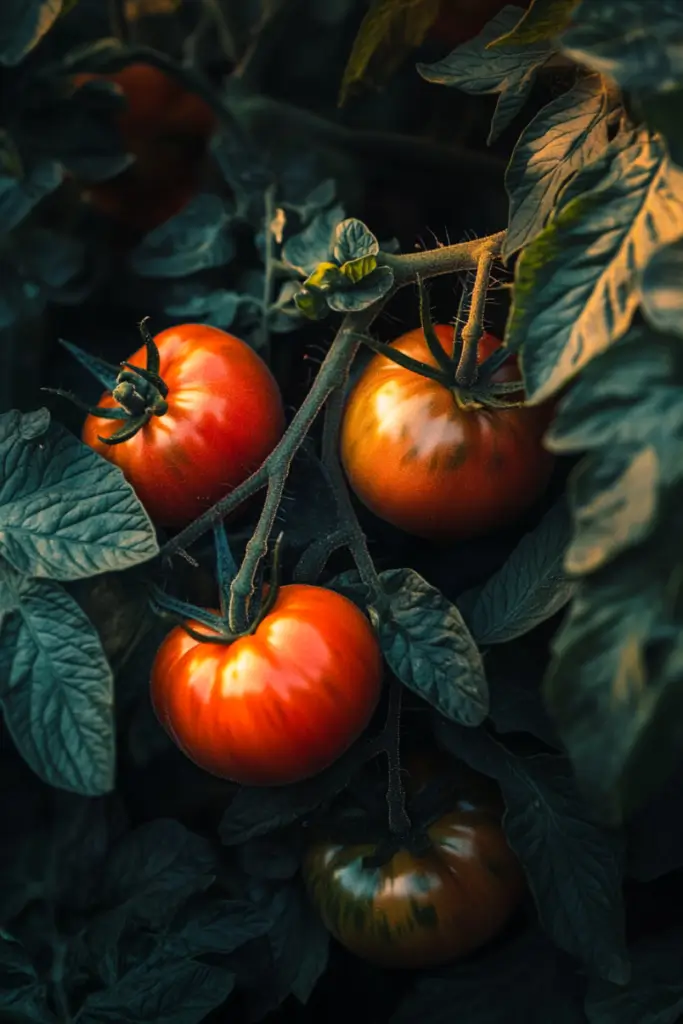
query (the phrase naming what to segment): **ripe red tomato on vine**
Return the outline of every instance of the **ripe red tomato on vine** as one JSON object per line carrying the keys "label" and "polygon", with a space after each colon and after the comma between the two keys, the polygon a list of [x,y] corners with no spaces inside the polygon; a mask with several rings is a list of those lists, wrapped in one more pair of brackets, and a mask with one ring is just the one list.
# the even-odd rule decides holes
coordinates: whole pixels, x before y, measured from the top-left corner
{"label": "ripe red tomato on vine", "polygon": [[[262,463],[279,441],[285,426],[284,408],[277,382],[260,356],[244,342],[227,332],[207,325],[183,324],[162,331],[152,340],[159,356],[149,379],[149,344],[143,345],[130,357],[115,389],[102,395],[97,409],[127,411],[127,418],[103,419],[94,409],[86,418],[82,432],[83,441],[122,471],[155,523],[169,527],[183,527],[245,480]],[[125,440],[112,443],[123,429]]]}
{"label": "ripe red tomato on vine", "polygon": [[[341,429],[341,458],[354,494],[376,515],[408,533],[428,539],[444,541],[467,540],[509,524],[530,507],[542,493],[552,472],[553,458],[542,446],[542,436],[550,420],[547,408],[503,407],[461,404],[457,391],[378,354],[371,360],[349,396]],[[422,328],[405,333],[390,347],[436,369],[437,364],[427,344]],[[477,361],[480,366],[502,343],[486,332],[478,344]],[[494,384],[522,380],[513,358],[491,377]],[[435,334],[445,353],[453,350],[453,327],[435,324]]]}
{"label": "ripe red tomato on vine", "polygon": [[[428,34],[430,39],[442,43],[445,47],[452,49],[470,40],[479,34],[488,22],[506,6],[509,0],[442,0],[438,15]],[[515,5],[526,9],[530,5],[530,0],[515,0]]]}
{"label": "ripe red tomato on vine", "polygon": [[[420,852],[401,845],[382,865],[367,862],[378,854],[379,844],[345,844],[327,840],[314,843],[307,852],[303,868],[305,885],[328,930],[351,952],[376,965],[389,968],[429,968],[472,953],[501,932],[520,903],[525,887],[523,872],[506,839],[501,823],[504,807],[496,784],[463,765],[451,792],[448,809],[426,828]],[[440,779],[440,759],[421,759],[406,773],[406,788],[417,797],[428,784]]]}
{"label": "ripe red tomato on vine", "polygon": [[73,77],[76,87],[97,79],[111,82],[121,88],[127,105],[117,118],[123,145],[135,158],[135,163],[111,180],[87,185],[86,197],[94,206],[117,222],[135,231],[148,232],[178,212],[190,201],[198,188],[200,167],[216,123],[213,111],[201,97],[183,88],[181,84],[159,68],[143,63],[134,63],[115,73],[103,75],[80,74]]}
{"label": "ripe red tomato on vine", "polygon": [[[382,657],[372,624],[350,600],[330,590],[310,585],[285,585],[278,592],[273,605],[250,633],[228,642],[202,642],[179,625],[163,641],[153,664],[151,683],[152,702],[158,718],[180,749],[196,764],[214,775],[246,785],[278,786],[293,783],[317,774],[340,757],[367,726],[379,699],[382,677]],[[206,630],[196,622],[189,626],[206,634]]]}

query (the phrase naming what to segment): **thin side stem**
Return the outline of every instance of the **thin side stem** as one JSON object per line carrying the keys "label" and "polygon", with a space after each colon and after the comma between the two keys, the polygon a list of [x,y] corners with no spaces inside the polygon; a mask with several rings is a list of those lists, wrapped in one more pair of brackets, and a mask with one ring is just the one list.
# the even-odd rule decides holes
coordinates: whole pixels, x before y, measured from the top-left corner
{"label": "thin side stem", "polygon": [[400,724],[402,689],[401,684],[395,681],[391,685],[389,711],[387,717],[386,735],[387,739],[386,750],[388,762],[388,780],[387,801],[389,816],[389,830],[392,835],[401,838],[407,837],[411,830],[411,822],[405,807],[405,792],[401,775],[400,750]]}
{"label": "thin side stem", "polygon": [[240,633],[249,628],[250,604],[255,591],[256,577],[261,560],[265,553],[281,501],[291,460],[280,471],[269,478],[267,492],[263,507],[257,526],[246,547],[244,558],[230,589],[229,614],[229,628],[232,633]]}

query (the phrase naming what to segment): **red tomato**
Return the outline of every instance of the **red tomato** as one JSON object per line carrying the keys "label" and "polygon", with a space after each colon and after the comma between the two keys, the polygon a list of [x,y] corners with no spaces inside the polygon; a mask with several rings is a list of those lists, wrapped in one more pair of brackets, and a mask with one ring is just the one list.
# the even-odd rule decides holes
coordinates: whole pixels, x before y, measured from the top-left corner
{"label": "red tomato", "polygon": [[[508,4],[508,0],[442,0],[439,14],[429,33],[429,38],[437,40],[452,49],[473,38],[479,34],[488,22]],[[515,0],[515,5],[524,8],[529,6],[530,0]]]}
{"label": "red tomato", "polygon": [[[449,388],[400,366],[379,354],[371,360],[349,397],[341,430],[341,456],[350,483],[358,498],[379,517],[415,536],[444,541],[469,539],[507,524],[525,510],[540,496],[550,476],[553,460],[540,441],[549,419],[548,410],[533,408],[461,408]],[[436,365],[420,327],[402,336],[391,346],[432,366]],[[491,334],[485,334],[479,344],[478,359],[480,363],[501,345]],[[438,324],[435,331],[445,351],[452,351],[453,327]],[[493,378],[498,382],[521,379],[516,365],[507,364]]]}
{"label": "red tomato", "polygon": [[[160,375],[168,387],[168,412],[151,418],[131,439],[115,445],[105,445],[97,436],[109,437],[121,427],[121,421],[87,416],[82,433],[83,441],[122,470],[151,517],[160,526],[183,527],[246,479],[274,449],[284,431],[285,421],[282,399],[276,382],[263,360],[242,340],[211,326],[186,324],[167,329],[154,338],[160,354]],[[143,368],[146,364],[146,350],[143,345],[127,361]],[[98,403],[107,409],[118,404],[109,392],[105,392]]]}
{"label": "red tomato", "polygon": [[[430,968],[473,952],[500,932],[520,903],[524,888],[523,874],[501,828],[502,802],[496,784],[463,765],[461,777],[453,793],[452,808],[427,828],[428,848],[422,857],[402,848],[382,867],[367,866],[363,861],[377,852],[376,845],[344,845],[328,841],[314,844],[306,855],[303,872],[308,892],[330,932],[350,951],[373,964],[393,968]],[[421,783],[439,776],[436,772],[428,771]]]}
{"label": "red tomato", "polygon": [[200,167],[215,125],[215,116],[205,101],[195,94],[186,90],[175,80],[159,69],[146,64],[134,63],[114,74],[106,75],[82,74],[73,77],[77,86],[97,78],[117,84],[126,96],[127,107],[117,118],[125,150],[136,157],[136,163],[110,181],[89,185],[85,197],[103,212],[130,228],[147,232],[181,210],[193,196],[198,187]]}
{"label": "red tomato", "polygon": [[[238,639],[229,645],[197,642],[178,626],[164,640],[154,660],[151,684],[152,700],[158,718],[183,752],[201,767],[215,775],[246,785],[287,785],[315,775],[336,760],[366,728],[379,699],[382,675],[381,652],[372,627],[360,610],[345,597],[318,586],[290,585],[281,587],[273,608],[252,634]],[[209,632],[194,622],[195,628]]]}

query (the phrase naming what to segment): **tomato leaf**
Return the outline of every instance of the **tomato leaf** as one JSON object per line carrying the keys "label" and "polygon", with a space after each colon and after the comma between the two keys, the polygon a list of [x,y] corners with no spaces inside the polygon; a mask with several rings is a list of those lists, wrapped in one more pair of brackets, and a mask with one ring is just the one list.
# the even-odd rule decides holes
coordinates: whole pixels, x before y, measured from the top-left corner
{"label": "tomato leaf", "polygon": [[169,959],[159,963],[150,958],[127,971],[107,989],[92,993],[86,997],[78,1016],[79,1024],[191,1024],[199,1024],[208,1014],[225,1000],[234,988],[235,976],[227,970],[181,959]]}
{"label": "tomato leaf", "polygon": [[569,178],[600,154],[608,143],[607,119],[612,107],[599,76],[589,76],[578,81],[574,87],[542,108],[522,133],[516,145],[505,175],[505,183],[510,202],[509,224],[503,250],[504,257],[508,258],[538,235],[552,215],[558,194]]}
{"label": "tomato leaf", "polygon": [[212,899],[195,906],[185,907],[177,916],[159,943],[159,951],[166,958],[188,959],[213,953],[227,955],[249,942],[266,935],[273,926],[268,914],[256,909],[253,903],[243,900],[220,900]]}
{"label": "tomato leaf", "polygon": [[558,451],[589,451],[570,487],[576,534],[566,556],[567,569],[583,576],[569,615],[553,643],[553,657],[546,685],[547,702],[585,788],[606,820],[616,821],[643,802],[664,779],[678,758],[683,646],[680,639],[683,622],[680,594],[680,561],[670,542],[678,529],[678,510],[683,499],[678,446],[671,441],[683,433],[683,365],[679,339],[656,334],[643,326],[637,328],[588,366],[563,404],[547,442]]}
{"label": "tomato leaf", "polygon": [[379,85],[388,79],[409,51],[422,43],[438,15],[441,0],[372,0],[370,7],[361,24],[345,69],[340,90],[339,105],[343,106],[351,95],[362,83],[374,79]]}
{"label": "tomato leaf", "polygon": [[111,391],[116,385],[120,367],[114,366],[69,342],[59,338],[60,344],[91,374],[100,382],[105,389]]}
{"label": "tomato leaf", "polygon": [[585,167],[562,193],[555,216],[540,235],[523,250],[516,267],[512,309],[506,331],[506,344],[514,351],[522,348],[522,366],[529,398],[536,404],[560,390],[592,359],[626,332],[640,298],[639,274],[658,247],[683,233],[683,194],[681,174],[668,163],[661,142],[642,131],[635,135],[619,135],[599,159]]}
{"label": "tomato leaf", "polygon": [[151,231],[135,249],[130,258],[131,268],[142,277],[181,278],[200,271],[223,266],[232,260],[236,252],[235,242],[230,230],[230,225],[234,215],[226,201],[216,195],[205,193],[196,196],[178,213]]}
{"label": "tomato leaf", "polygon": [[392,671],[404,685],[427,701],[447,718],[468,726],[478,726],[487,715],[489,706],[488,690],[481,656],[458,609],[416,573],[406,568],[381,572],[382,584],[390,599],[390,613],[380,618],[378,629],[383,653]]}
{"label": "tomato leaf", "polygon": [[231,804],[224,814],[219,827],[220,838],[226,846],[234,846],[264,835],[304,818],[321,804],[331,799],[343,790],[365,760],[365,743],[361,740],[353,746],[332,765],[318,775],[299,783],[284,787],[240,787]]}
{"label": "tomato leaf", "polygon": [[368,307],[388,293],[394,285],[394,273],[388,266],[379,266],[366,276],[355,286],[346,290],[334,291],[326,295],[327,303],[332,310],[343,312],[359,311]]}
{"label": "tomato leaf", "polygon": [[683,278],[683,239],[679,239],[655,252],[643,271],[641,284],[643,312],[654,327],[660,331],[674,335],[683,336],[683,289],[681,285]]}
{"label": "tomato leaf", "polygon": [[557,946],[582,961],[600,976],[622,985],[629,978],[629,964],[624,935],[624,913],[621,887],[624,846],[622,833],[601,827],[593,821],[577,787],[569,761],[565,757],[545,754],[531,757],[515,757],[483,730],[464,729],[442,719],[434,719],[436,737],[446,748],[478,770],[496,779],[501,787],[506,807],[504,826],[510,844],[522,864],[538,910],[540,922]]}
{"label": "tomato leaf", "polygon": [[181,905],[193,894],[206,890],[213,883],[218,865],[212,845],[205,839],[189,831],[180,822],[170,819],[159,819],[142,825],[122,838],[111,852],[107,860],[99,897],[105,905],[124,910],[130,920],[158,927],[169,921]]}
{"label": "tomato leaf", "polygon": [[572,13],[581,0],[531,0],[531,4],[512,31],[489,44],[489,48],[498,47],[502,45],[513,46],[528,46],[548,40],[554,41],[566,28],[570,22]]}
{"label": "tomato leaf", "polygon": [[62,12],[63,0],[19,0],[2,7],[0,15],[0,64],[10,67],[16,65],[35,47],[51,28]]}
{"label": "tomato leaf", "polygon": [[556,614],[571,598],[576,584],[566,576],[563,566],[564,557],[571,537],[571,523],[566,505],[562,500],[550,510],[535,529],[524,536],[501,569],[476,591],[464,594],[457,602],[476,643],[482,645],[505,643],[528,632]]}
{"label": "tomato leaf", "polygon": [[304,230],[286,241],[281,254],[283,261],[307,276],[314,272],[318,265],[330,261],[337,227],[344,218],[344,211],[342,205],[336,205],[317,214]]}
{"label": "tomato leaf", "polygon": [[57,1020],[47,1006],[47,987],[39,978],[23,945],[8,932],[3,931],[0,935],[0,1009],[7,1020],[17,1020],[42,1024]]}
{"label": "tomato leaf", "polygon": [[453,1024],[454,1018],[474,1024],[510,1024],[513,1020],[529,1024],[586,1024],[581,1007],[581,990],[583,983],[577,977],[570,960],[552,945],[543,933],[536,929],[525,932],[500,949],[489,951],[486,956],[450,966],[435,977],[418,974],[416,981],[390,1020],[390,1024],[414,1024],[417,1020],[432,1024]]}
{"label": "tomato leaf", "polygon": [[519,112],[529,96],[538,69],[552,54],[552,46],[545,40],[528,47],[501,46],[489,50],[488,45],[515,27],[524,12],[520,7],[507,5],[485,27],[478,36],[456,48],[449,56],[431,65],[417,64],[417,70],[424,79],[430,82],[458,88],[469,94],[476,95],[496,94],[498,98],[487,141],[493,143]]}
{"label": "tomato leaf", "polygon": [[683,1011],[683,982],[680,969],[680,953],[683,942],[683,931],[679,928],[640,940],[632,949],[633,972],[631,980],[626,986],[619,986],[595,979],[591,982],[586,1001],[586,1011],[590,1024],[677,1024]]}
{"label": "tomato leaf", "polygon": [[13,411],[0,416],[0,453],[5,469],[0,485],[0,553],[17,571],[33,576],[64,580],[73,580],[108,571],[122,570],[150,559],[158,553],[155,531],[146,513],[120,471],[83,444],[59,424],[53,422],[40,438],[26,439],[22,437],[23,414]]}
{"label": "tomato leaf", "polygon": [[606,3],[602,0],[582,0],[562,38],[562,49],[568,56],[600,73],[609,75],[626,91],[658,92],[669,90],[672,82],[683,78],[683,59],[680,54],[683,41],[683,11],[676,0],[648,0],[647,4],[634,0]]}
{"label": "tomato leaf", "polygon": [[0,564],[0,581],[13,590],[15,609],[4,619],[0,632],[0,697],[6,725],[21,755],[38,775],[50,784],[87,795],[97,795],[110,791],[114,784],[115,740],[112,673],[95,630],[73,599],[58,584],[18,576]]}
{"label": "tomato leaf", "polygon": [[340,266],[345,263],[358,260],[367,257],[377,256],[379,252],[379,244],[376,238],[363,222],[357,219],[350,218],[341,222],[336,228],[333,249],[333,257]]}
{"label": "tomato leaf", "polygon": [[63,170],[56,161],[44,160],[16,176],[6,173],[0,173],[0,221],[4,233],[8,233],[24,220],[41,200],[56,190],[63,181]]}
{"label": "tomato leaf", "polygon": [[291,994],[302,1004],[306,1004],[317,982],[327,966],[329,941],[329,934],[307,898],[299,879],[285,884],[261,883],[252,887],[254,900],[259,913],[267,915],[270,921],[268,936],[274,976],[272,988],[266,983],[252,1002],[252,1016],[256,1008],[258,1018],[281,1003]]}
{"label": "tomato leaf", "polygon": [[212,289],[199,284],[195,281],[188,283],[179,281],[164,296],[164,312],[172,318],[189,322],[209,324],[224,329],[230,328],[236,320],[241,307],[252,305],[250,297],[237,292],[221,288]]}

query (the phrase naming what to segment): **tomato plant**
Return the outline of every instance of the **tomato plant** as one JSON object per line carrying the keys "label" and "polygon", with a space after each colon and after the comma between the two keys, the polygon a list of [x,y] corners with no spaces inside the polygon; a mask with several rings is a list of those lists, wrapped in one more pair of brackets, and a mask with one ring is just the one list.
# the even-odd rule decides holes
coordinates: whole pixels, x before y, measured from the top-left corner
{"label": "tomato plant", "polygon": [[[184,324],[164,330],[153,339],[158,352],[158,374],[168,392],[164,394],[134,371],[144,367],[150,351],[144,344],[126,362],[131,365],[123,386],[123,403],[127,402],[133,429],[123,427],[130,436],[118,444],[111,441],[121,429],[121,419],[102,419],[96,409],[86,417],[82,433],[83,441],[122,470],[155,523],[172,527],[183,526],[247,478],[276,446],[284,428],[284,411],[277,383],[261,358],[245,342],[217,328],[195,324]],[[120,409],[121,389],[103,393],[99,408],[106,410]],[[144,397],[130,392],[142,388]],[[154,404],[155,414],[148,412]]]}
{"label": "tomato plant", "polygon": [[74,76],[74,85],[79,86],[98,78],[111,82],[121,88],[127,105],[117,118],[123,146],[135,159],[135,163],[111,180],[87,185],[85,195],[89,202],[117,222],[138,231],[149,231],[182,209],[196,192],[201,164],[215,124],[215,116],[206,102],[196,94],[189,91],[161,69],[145,63],[132,63],[119,71],[108,75],[85,73]]}
{"label": "tomato plant", "polygon": [[[363,503],[380,517],[411,534],[437,540],[469,539],[510,522],[538,498],[548,481],[554,460],[540,442],[549,418],[546,409],[469,407],[460,401],[456,390],[420,375],[381,354],[374,356],[354,387],[347,404],[341,431],[341,456],[351,486]],[[392,343],[392,348],[431,366],[437,366],[421,328],[406,333]],[[499,341],[486,332],[479,343],[477,357],[480,364],[501,346]],[[437,324],[434,330],[445,352],[453,349],[453,327]],[[494,383],[521,379],[512,361],[493,376]]]}
{"label": "tomato plant", "polygon": [[[307,888],[328,929],[348,950],[379,966],[401,968],[430,968],[473,952],[501,931],[521,901],[524,885],[522,872],[500,826],[503,806],[496,784],[462,765],[449,808],[426,827],[426,847],[417,853],[402,847],[379,867],[367,861],[378,852],[378,846],[343,844],[327,841],[313,844],[307,853],[303,870]],[[438,760],[408,762],[407,784],[415,797],[439,777]]]}
{"label": "tomato plant", "polygon": [[152,700],[159,719],[180,748],[196,763],[214,774],[247,785],[286,785],[312,776],[335,761],[361,733],[369,721],[379,698],[382,674],[382,656],[370,622],[347,598],[325,588],[303,585],[290,585],[281,587],[274,605],[252,633],[227,644],[199,642],[179,626],[168,635],[156,656],[152,671]]}

